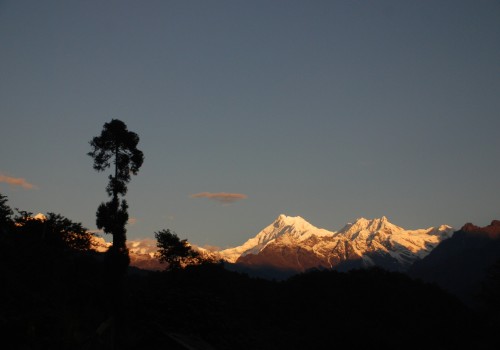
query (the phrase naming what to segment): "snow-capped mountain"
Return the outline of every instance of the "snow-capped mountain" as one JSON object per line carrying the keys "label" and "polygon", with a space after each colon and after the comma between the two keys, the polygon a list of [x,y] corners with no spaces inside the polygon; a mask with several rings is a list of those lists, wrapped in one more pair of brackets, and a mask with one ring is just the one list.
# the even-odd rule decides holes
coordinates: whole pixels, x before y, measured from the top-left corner
{"label": "snow-capped mountain", "polygon": [[[152,239],[143,239],[141,240],[130,240],[126,243],[129,250],[130,264],[132,266],[148,270],[162,270],[166,267],[161,263],[156,255],[158,249],[156,245],[156,241]],[[96,251],[102,253],[107,251],[112,244],[112,243],[99,236],[93,236],[91,241],[92,248]]]}
{"label": "snow-capped mountain", "polygon": [[240,246],[224,250],[219,253],[227,261],[243,265],[257,267],[270,267],[289,270],[302,271],[316,267],[344,269],[377,265],[390,270],[407,270],[414,262],[423,258],[444,239],[451,237],[453,230],[450,226],[444,225],[439,227],[415,230],[406,230],[389,222],[386,217],[371,220],[363,218],[359,218],[353,223],[348,224],[338,231],[330,231],[313,226],[301,217],[291,217],[281,214],[273,223]]}
{"label": "snow-capped mountain", "polygon": [[281,214],[273,223],[265,228],[253,238],[250,239],[240,246],[223,250],[219,252],[222,258],[229,262],[236,262],[237,259],[248,254],[257,254],[264,249],[267,244],[274,241],[281,236],[287,236],[299,242],[301,242],[314,235],[320,237],[327,236],[331,236],[332,232],[315,227],[299,216],[295,217],[291,217]]}
{"label": "snow-capped mountain", "polygon": [[[446,225],[416,230],[408,230],[390,223],[386,217],[371,219],[360,218],[336,231],[331,231],[314,226],[301,217],[292,217],[281,214],[274,222],[242,245],[216,252],[208,251],[199,247],[193,248],[215,260],[223,259],[230,263],[248,267],[264,267],[298,272],[313,268],[334,268],[340,270],[377,265],[390,270],[405,271],[415,262],[424,258],[442,241],[453,234],[453,229]],[[155,254],[157,250],[155,240],[127,241],[132,266],[153,270],[160,270],[164,268],[159,262]],[[94,237],[92,244],[95,250],[105,252],[111,244],[100,237]]]}

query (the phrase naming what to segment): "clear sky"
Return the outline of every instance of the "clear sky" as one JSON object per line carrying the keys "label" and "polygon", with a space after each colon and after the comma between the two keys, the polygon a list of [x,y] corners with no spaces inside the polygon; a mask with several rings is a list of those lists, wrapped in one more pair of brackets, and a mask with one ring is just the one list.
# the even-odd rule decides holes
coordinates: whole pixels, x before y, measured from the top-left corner
{"label": "clear sky", "polygon": [[359,217],[373,218],[385,215],[394,224],[412,229],[448,224],[458,228],[468,221],[482,226],[500,217],[500,2],[494,0],[288,1],[189,1],[37,1],[0,1],[0,193],[8,196],[10,206],[37,213],[56,212],[95,230],[95,210],[106,197],[107,174],[93,171],[89,142],[112,117],[123,121],[142,138],[138,146],[145,154],[145,164],[129,184],[129,239],[152,238],[155,231],[168,228],[195,244],[227,247],[241,244],[273,221],[279,214],[300,215],[314,225],[334,231]]}

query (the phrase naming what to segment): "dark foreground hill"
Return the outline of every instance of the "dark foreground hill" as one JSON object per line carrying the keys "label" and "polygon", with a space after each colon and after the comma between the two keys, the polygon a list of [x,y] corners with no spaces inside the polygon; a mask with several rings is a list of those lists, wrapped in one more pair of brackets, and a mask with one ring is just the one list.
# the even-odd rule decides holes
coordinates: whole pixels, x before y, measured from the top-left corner
{"label": "dark foreground hill", "polygon": [[491,279],[490,274],[500,274],[500,266],[494,269],[495,263],[500,262],[500,221],[494,220],[489,226],[479,227],[469,223],[465,225],[450,238],[442,242],[424,259],[416,262],[409,270],[410,276],[429,282],[436,283],[446,290],[458,296],[469,305],[476,306],[480,303],[485,284]]}
{"label": "dark foreground hill", "polygon": [[115,298],[107,278],[106,263],[98,253],[76,252],[41,241],[20,240],[3,234],[0,241],[0,276],[2,283],[0,290],[0,325],[2,343],[11,345],[10,349],[278,349],[361,348],[405,348],[454,349],[461,346],[478,349],[495,349],[499,345],[493,331],[496,324],[488,323],[483,315],[469,309],[456,298],[436,286],[415,280],[403,274],[379,269],[354,270],[347,273],[331,271],[313,271],[300,274],[279,282],[253,278],[241,273],[229,271],[220,265],[203,265],[172,272],[129,274],[123,282],[123,298],[119,317],[111,317]]}

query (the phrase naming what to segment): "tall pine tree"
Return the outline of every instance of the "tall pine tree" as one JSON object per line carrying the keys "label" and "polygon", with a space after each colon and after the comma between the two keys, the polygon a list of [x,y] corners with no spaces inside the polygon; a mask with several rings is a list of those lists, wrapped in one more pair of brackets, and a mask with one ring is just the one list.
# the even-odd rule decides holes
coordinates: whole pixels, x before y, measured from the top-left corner
{"label": "tall pine tree", "polygon": [[103,230],[105,233],[113,235],[113,244],[109,252],[115,262],[119,261],[122,266],[126,267],[129,263],[128,251],[126,247],[126,225],[128,220],[127,203],[123,198],[127,191],[127,185],[131,178],[131,174],[136,175],[143,163],[144,159],[143,152],[138,149],[139,137],[136,133],[127,130],[126,124],[120,120],[116,119],[112,119],[109,123],[105,123],[101,135],[93,138],[90,143],[93,150],[87,154],[92,157],[94,161],[93,167],[96,171],[101,172],[114,166],[114,173],[109,175],[109,182],[106,190],[111,199],[107,202],[99,205],[96,215],[97,216],[96,223],[98,228]]}

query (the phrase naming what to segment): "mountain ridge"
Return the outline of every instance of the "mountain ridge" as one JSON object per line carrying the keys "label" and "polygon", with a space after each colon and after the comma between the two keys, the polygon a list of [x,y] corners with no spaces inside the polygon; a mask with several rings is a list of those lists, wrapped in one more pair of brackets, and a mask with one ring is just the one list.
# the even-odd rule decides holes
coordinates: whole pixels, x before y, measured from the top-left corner
{"label": "mountain ridge", "polygon": [[447,225],[414,230],[408,230],[393,224],[384,216],[380,218],[368,219],[361,217],[337,231],[331,231],[314,226],[300,216],[292,217],[280,214],[275,221],[240,246],[226,249],[218,252],[224,260],[233,263],[256,267],[263,266],[295,270],[299,272],[312,268],[326,268],[330,269],[343,264],[347,268],[346,262],[351,262],[353,267],[365,267],[377,265],[392,270],[403,271],[409,268],[415,261],[423,258],[444,239],[451,237],[454,229]]}
{"label": "mountain ridge", "polygon": [[[344,225],[340,230],[332,231],[314,226],[302,217],[279,214],[274,221],[241,245],[217,251],[209,251],[200,247],[195,248],[206,254],[231,264],[255,268],[263,267],[298,272],[305,271],[312,268],[345,270],[373,266],[378,266],[390,270],[405,271],[416,261],[423,259],[443,240],[452,236],[453,230],[449,225],[413,230],[407,230],[390,222],[386,216],[372,219],[361,217]],[[164,268],[157,260],[155,254],[157,248],[154,240],[127,241],[131,259],[131,265],[145,269],[160,270]],[[94,243],[99,251],[106,251],[110,244],[97,237]]]}
{"label": "mountain ridge", "polygon": [[493,220],[488,226],[480,227],[467,222],[461,229],[455,232],[452,237],[441,244],[423,259],[412,265],[408,272],[411,277],[418,278],[431,283],[436,283],[444,289],[458,296],[469,305],[477,305],[483,291],[485,281],[492,278],[490,274],[500,267],[500,220]]}

